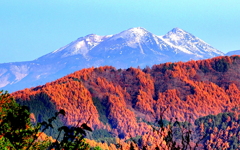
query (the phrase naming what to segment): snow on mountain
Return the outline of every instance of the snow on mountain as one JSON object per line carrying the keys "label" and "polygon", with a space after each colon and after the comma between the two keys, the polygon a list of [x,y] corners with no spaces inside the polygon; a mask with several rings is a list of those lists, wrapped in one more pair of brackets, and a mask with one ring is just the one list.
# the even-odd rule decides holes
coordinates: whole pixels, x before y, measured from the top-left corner
{"label": "snow on mountain", "polygon": [[[148,39],[149,40],[153,34],[147,31],[146,29],[138,27],[139,28],[132,28],[115,35],[114,35],[107,40],[98,45],[97,49],[101,49],[104,51],[111,51],[113,50],[117,52],[119,50],[121,50],[121,54],[123,54],[124,50],[127,54],[128,53],[131,51],[128,49],[138,49],[141,54],[145,54],[144,50],[143,48],[144,44],[149,43]],[[103,46],[105,48],[102,48]],[[99,48],[100,46],[101,48]]]}
{"label": "snow on mountain", "polygon": [[11,67],[10,65],[10,71],[14,74],[15,78],[15,80],[10,84],[13,84],[19,81],[28,75],[28,69],[29,69],[27,65],[16,66],[12,65]]}
{"label": "snow on mountain", "polygon": [[104,40],[105,40],[110,37],[111,37],[111,35],[107,36],[101,36],[94,34],[90,34],[84,37],[79,38],[75,41],[74,41],[67,45],[48,54],[44,56],[39,58],[40,59],[45,58],[43,59],[50,58],[58,57],[62,58],[80,54],[81,55],[85,57],[83,58],[87,58],[87,55],[89,51]]}
{"label": "snow on mountain", "polygon": [[9,74],[7,72],[8,70],[4,68],[0,68],[0,79],[1,83],[0,81],[0,87],[4,87],[10,83],[10,81],[8,81],[9,77]]}
{"label": "snow on mountain", "polygon": [[144,54],[143,50],[140,45],[142,43],[146,40],[147,39],[145,39],[148,33],[148,31],[143,28],[137,27],[139,28],[132,28],[128,30],[122,32],[114,36],[113,37],[111,40],[117,40],[122,38],[123,39],[126,41],[127,46],[134,48],[137,48],[139,45],[141,49],[141,53]]}
{"label": "snow on mountain", "polygon": [[162,36],[162,39],[170,45],[186,53],[195,55],[200,58],[206,58],[206,56],[211,57],[213,57],[219,55],[224,55],[224,53],[214,48],[202,40],[187,32],[183,30],[178,28],[174,28],[174,29],[167,33],[166,35]]}
{"label": "snow on mountain", "polygon": [[187,32],[179,28],[175,28],[168,32],[166,35],[160,36],[154,34],[141,27],[131,28],[120,33],[112,35],[102,36],[91,34],[84,37],[81,37],[67,45],[63,47],[32,61],[0,64],[0,88],[11,92],[22,89],[46,83],[57,79],[68,74],[81,69],[91,67],[97,67],[105,65],[110,65],[119,68],[138,67],[136,66],[144,67],[166,62],[187,61],[192,59],[196,60],[210,58],[215,56],[224,55],[222,52],[214,48],[202,40]]}

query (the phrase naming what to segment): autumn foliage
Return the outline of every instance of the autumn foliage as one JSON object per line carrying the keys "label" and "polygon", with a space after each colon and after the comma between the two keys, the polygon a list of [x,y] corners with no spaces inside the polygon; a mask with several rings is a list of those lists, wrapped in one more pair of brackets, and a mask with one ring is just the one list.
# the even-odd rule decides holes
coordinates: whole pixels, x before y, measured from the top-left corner
{"label": "autumn foliage", "polygon": [[36,87],[30,89],[26,89],[12,93],[17,100],[24,101],[31,101],[31,97],[40,93],[44,93],[49,97],[49,101],[56,106],[56,110],[64,109],[66,112],[66,117],[61,119],[65,124],[75,126],[80,119],[83,123],[91,116],[89,123],[90,127],[94,129],[105,129],[110,132],[113,136],[117,136],[122,139],[126,138],[135,137],[141,134],[143,141],[149,138],[153,138],[155,133],[150,136],[148,135],[152,129],[148,122],[153,122],[161,116],[161,109],[168,108],[164,114],[164,119],[169,120],[172,118],[178,118],[179,121],[184,121],[191,116],[192,123],[198,118],[211,114],[216,115],[223,112],[230,112],[240,104],[240,56],[224,56],[205,60],[171,63],[166,63],[149,67],[143,69],[137,68],[119,69],[109,66],[94,68],[83,69],[68,75],[55,81]]}

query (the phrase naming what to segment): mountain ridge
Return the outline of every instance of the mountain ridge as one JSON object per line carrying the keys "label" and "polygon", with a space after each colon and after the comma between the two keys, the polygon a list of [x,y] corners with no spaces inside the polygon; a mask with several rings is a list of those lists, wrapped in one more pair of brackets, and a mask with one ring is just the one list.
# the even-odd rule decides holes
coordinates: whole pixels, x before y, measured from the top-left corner
{"label": "mountain ridge", "polygon": [[226,52],[226,56],[236,55],[240,55],[240,50],[233,50],[235,51],[231,51],[227,53]]}
{"label": "mountain ridge", "polygon": [[[55,105],[57,110],[62,109],[66,111],[67,118],[62,120],[68,125],[74,125],[80,120],[84,122],[91,116],[88,124],[95,129],[105,129],[113,135],[123,137],[143,135],[153,130],[148,122],[153,122],[161,116],[162,110],[166,109],[164,119],[178,118],[179,121],[186,121],[190,116],[193,120],[210,114],[215,115],[224,112],[228,112],[239,106],[240,102],[240,75],[238,71],[240,67],[240,56],[221,56],[210,59],[184,62],[170,63],[164,63],[143,69],[137,68],[119,69],[109,66],[94,68],[82,69],[59,79],[41,86],[38,86],[30,89],[26,89],[12,93],[16,100],[20,101],[29,106],[36,101],[46,101]],[[36,119],[39,119],[39,115],[35,113]],[[45,104],[44,108],[49,105]],[[36,98],[40,96],[42,99]]]}
{"label": "mountain ridge", "polygon": [[[38,58],[32,61],[7,63],[3,64],[0,64],[0,89],[4,89],[10,92],[43,84],[57,79],[75,71],[85,68],[96,67],[110,65],[119,68],[137,67],[138,66],[142,67],[150,66],[161,63],[194,60],[211,58],[215,56],[220,56],[225,54],[220,51],[215,49],[208,44],[187,32],[179,28],[175,28],[167,33],[166,35],[158,36],[140,27],[128,29],[117,34],[102,36],[94,34],[90,34],[84,37],[81,37],[74,41],[52,52]],[[186,39],[187,36],[190,39]]]}

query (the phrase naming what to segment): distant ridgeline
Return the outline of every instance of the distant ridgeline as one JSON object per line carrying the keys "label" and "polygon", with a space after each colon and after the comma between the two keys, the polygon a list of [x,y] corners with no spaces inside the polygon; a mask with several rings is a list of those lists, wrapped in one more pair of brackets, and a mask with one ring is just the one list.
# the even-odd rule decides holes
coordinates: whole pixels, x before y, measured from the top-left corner
{"label": "distant ridgeline", "polygon": [[224,53],[214,48],[202,40],[191,34],[179,28],[174,28],[166,34],[162,36],[159,36],[152,33],[141,27],[137,27],[126,30],[117,34],[102,36],[91,34],[80,38],[52,52],[42,56],[32,61],[4,63],[0,65],[0,89],[7,90],[11,93],[23,89],[45,84],[84,68],[104,66],[111,66],[124,69],[131,67],[136,67],[140,66],[142,68],[156,64],[172,62],[206,59],[224,55]]}
{"label": "distant ridgeline", "polygon": [[[193,126],[194,120],[199,131],[209,132],[209,136],[203,141],[213,143],[218,138],[226,141],[233,149],[238,146],[240,137],[239,132],[240,82],[240,56],[223,56],[210,59],[195,61],[171,63],[166,63],[142,69],[137,68],[119,69],[109,66],[94,68],[83,69],[68,75],[53,82],[48,83],[42,86],[23,90],[12,93],[19,103],[29,106],[31,111],[35,114],[35,120],[41,121],[59,109],[64,109],[66,112],[66,117],[56,123],[56,127],[62,124],[71,125],[76,125],[78,121],[85,122],[90,116],[89,125],[95,130],[91,138],[98,139],[110,139],[113,137],[126,138],[141,136],[142,143],[147,140],[152,132],[152,125],[154,125],[155,120],[159,120],[161,115],[167,123],[172,118],[177,118],[179,122],[188,120]],[[48,134],[52,135],[56,132],[52,131]],[[166,108],[166,112],[162,113]]]}

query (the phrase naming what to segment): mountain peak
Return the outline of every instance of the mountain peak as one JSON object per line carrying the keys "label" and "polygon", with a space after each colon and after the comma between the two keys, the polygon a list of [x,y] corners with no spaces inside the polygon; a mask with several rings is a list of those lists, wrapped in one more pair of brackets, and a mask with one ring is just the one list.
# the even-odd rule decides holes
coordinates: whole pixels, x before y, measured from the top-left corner
{"label": "mountain peak", "polygon": [[219,55],[224,55],[222,52],[214,48],[202,40],[191,34],[179,28],[174,28],[162,37],[164,38],[163,39],[170,44],[171,44],[177,48],[183,50],[186,52],[197,55],[199,57],[200,57],[204,58],[203,54],[206,55],[210,55],[208,56],[213,57]]}
{"label": "mountain peak", "polygon": [[132,35],[139,36],[143,36],[147,34],[148,33],[149,33],[147,30],[141,27],[134,27],[136,28],[131,28],[120,33],[121,34],[127,35],[131,35],[132,37]]}
{"label": "mountain peak", "polygon": [[125,31],[128,31],[137,33],[144,32],[148,32],[145,28],[139,27],[133,27],[135,28],[131,28],[129,29]]}
{"label": "mountain peak", "polygon": [[143,67],[166,62],[187,61],[193,59],[193,60],[209,58],[216,56],[223,55],[223,53],[212,47],[200,39],[185,31],[179,28],[174,28],[165,35],[163,36],[158,36],[141,27],[134,27],[117,34],[102,36],[94,34],[90,34],[86,36],[81,37],[65,46],[62,47],[33,61],[29,62],[6,64],[0,64],[0,88],[8,89],[10,91],[19,90],[19,89],[38,85],[41,83],[45,83],[77,70],[94,66],[98,66],[111,65],[117,68],[122,68],[135,67],[139,66]]}
{"label": "mountain peak", "polygon": [[113,39],[115,40],[119,38],[122,38],[126,40],[131,42],[131,43],[135,42],[137,43],[141,42],[144,38],[145,37],[150,34],[152,34],[145,29],[141,27],[134,27],[136,28],[131,28],[122,32],[113,36],[115,37]]}
{"label": "mountain peak", "polygon": [[166,36],[171,37],[172,36],[177,37],[175,36],[185,38],[186,35],[190,36],[194,38],[196,37],[194,36],[180,28],[176,28],[178,27],[174,28],[165,35]]}
{"label": "mountain peak", "polygon": [[98,43],[102,41],[103,36],[101,36],[94,34],[90,34],[84,37],[84,38],[87,43],[91,45],[94,43]]}
{"label": "mountain peak", "polygon": [[177,28],[174,28],[165,35],[164,34],[163,38],[168,39],[174,43],[178,43],[179,42],[184,41],[188,40],[186,41],[192,40],[190,41],[194,40],[194,42],[197,38],[198,40],[198,38],[191,34],[187,32],[182,29],[175,27]]}
{"label": "mountain peak", "polygon": [[187,32],[182,29],[177,27],[175,28],[173,28],[170,32],[176,33],[181,32]]}
{"label": "mountain peak", "polygon": [[85,36],[85,38],[89,38],[98,36],[100,35],[93,34],[89,34]]}

